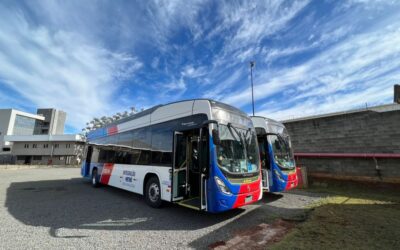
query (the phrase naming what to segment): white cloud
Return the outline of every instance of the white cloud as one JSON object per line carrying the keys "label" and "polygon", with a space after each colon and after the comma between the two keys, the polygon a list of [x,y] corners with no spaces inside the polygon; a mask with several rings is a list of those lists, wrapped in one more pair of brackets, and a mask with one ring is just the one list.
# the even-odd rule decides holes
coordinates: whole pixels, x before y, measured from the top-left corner
{"label": "white cloud", "polygon": [[3,10],[0,14],[8,22],[0,22],[0,77],[3,83],[37,107],[53,107],[68,112],[67,120],[68,124],[79,130],[85,123],[94,116],[101,115],[115,111],[118,107],[118,103],[113,100],[115,94],[118,89],[118,80],[126,79],[143,65],[136,57],[131,55],[111,52],[97,44],[89,42],[79,35],[61,30],[54,32],[44,27],[28,24],[24,16],[14,12]]}
{"label": "white cloud", "polygon": [[271,35],[284,28],[288,22],[298,14],[308,3],[308,1],[267,1],[234,3],[230,2],[223,4],[221,9],[222,23],[220,29],[225,30],[232,30],[234,35],[228,37],[226,46],[227,50],[232,50],[253,44],[259,44],[262,39]]}
{"label": "white cloud", "polygon": [[[184,82],[183,78],[178,79],[180,80],[174,80],[169,83],[165,84],[162,84],[162,88],[163,86],[168,92],[171,91],[179,91],[181,92],[186,90],[187,89],[185,81]],[[177,94],[176,92],[175,94]]]}
{"label": "white cloud", "polygon": [[[298,66],[266,71],[257,70],[258,76],[255,94],[256,100],[269,101],[265,98],[275,98],[274,95],[278,94],[282,104],[275,108],[268,107],[260,113],[274,115],[277,119],[292,115],[317,113],[357,107],[366,103],[380,103],[379,100],[391,100],[392,85],[398,81],[398,74],[392,73],[400,67],[400,29],[395,26],[387,26],[386,23],[392,23],[393,19],[381,25],[376,31],[352,36],[323,52],[309,61]],[[243,106],[250,103],[251,97],[250,88],[242,88],[236,92],[227,96],[221,100],[233,104],[239,103]],[[293,93],[289,94],[284,92],[291,89]]]}
{"label": "white cloud", "polygon": [[168,39],[172,37],[178,28],[187,27],[191,32],[194,40],[199,39],[203,34],[203,30],[201,24],[196,21],[200,10],[208,3],[208,1],[200,0],[189,1],[169,0],[157,0],[148,2],[147,12],[149,15],[149,30],[152,34],[152,36],[159,46],[162,51],[165,52],[170,48],[168,41]]}
{"label": "white cloud", "polygon": [[[341,111],[347,111],[353,109],[363,108],[386,103],[388,100],[388,96],[392,95],[392,88],[387,88],[382,90],[380,86],[376,86],[367,89],[355,92],[343,94],[339,93],[334,93],[328,96],[324,96],[322,101],[315,97],[311,98],[285,109],[270,107],[260,111],[259,115],[270,117],[279,120],[285,120],[298,118],[307,116],[331,113]],[[274,106],[279,108],[279,105]]]}
{"label": "white cloud", "polygon": [[[313,39],[316,41],[311,42],[309,41],[305,44],[300,44],[279,49],[273,48],[270,49],[266,47],[262,48],[261,55],[265,57],[263,59],[265,63],[271,63],[275,60],[301,53],[320,47],[332,44],[343,38],[350,33],[352,29],[350,25],[346,27],[340,27],[331,31],[327,31],[322,33],[322,35],[317,39]],[[312,40],[314,37],[314,35],[311,35],[308,40]]]}
{"label": "white cloud", "polygon": [[197,78],[203,76],[207,74],[207,67],[205,66],[201,66],[197,67],[197,68],[192,65],[187,65],[180,74],[184,77],[193,78]]}

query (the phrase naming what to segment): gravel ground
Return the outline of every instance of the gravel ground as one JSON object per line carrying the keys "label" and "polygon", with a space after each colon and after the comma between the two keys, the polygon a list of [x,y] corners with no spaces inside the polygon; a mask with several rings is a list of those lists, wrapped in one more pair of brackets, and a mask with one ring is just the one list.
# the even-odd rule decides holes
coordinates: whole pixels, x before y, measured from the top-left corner
{"label": "gravel ground", "polygon": [[0,170],[0,244],[0,249],[53,249],[102,248],[109,249],[113,248],[126,249],[173,249],[190,248],[203,249],[214,242],[226,240],[235,232],[263,222],[269,223],[281,216],[288,217],[302,214],[304,206],[320,198],[319,196],[302,191],[297,191],[281,194],[267,194],[259,203],[220,214],[213,214],[203,213],[175,205],[168,204],[161,209],[152,209],[146,205],[142,196],[110,187],[92,188],[88,182],[83,180],[79,174],[79,169],[60,168],[53,169]]}

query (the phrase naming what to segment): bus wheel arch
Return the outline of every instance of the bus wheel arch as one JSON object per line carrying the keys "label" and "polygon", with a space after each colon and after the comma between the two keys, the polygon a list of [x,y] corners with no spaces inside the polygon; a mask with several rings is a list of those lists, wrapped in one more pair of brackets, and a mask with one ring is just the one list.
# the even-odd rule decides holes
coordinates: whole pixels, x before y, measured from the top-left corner
{"label": "bus wheel arch", "polygon": [[143,193],[147,204],[153,208],[157,208],[161,207],[162,203],[161,194],[161,189],[160,180],[157,174],[153,173],[147,173],[145,177],[143,184]]}

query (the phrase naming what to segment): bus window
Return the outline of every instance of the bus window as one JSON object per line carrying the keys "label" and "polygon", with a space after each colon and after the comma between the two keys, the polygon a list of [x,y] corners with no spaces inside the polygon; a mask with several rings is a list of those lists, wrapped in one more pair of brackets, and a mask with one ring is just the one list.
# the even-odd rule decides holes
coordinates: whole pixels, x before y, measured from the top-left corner
{"label": "bus window", "polygon": [[162,153],[163,152],[157,151],[152,151],[152,161],[151,161],[153,165],[159,165],[161,163]]}
{"label": "bus window", "polygon": [[172,152],[163,152],[162,155],[161,164],[164,165],[171,165],[172,163]]}
{"label": "bus window", "polygon": [[100,149],[99,156],[99,163],[114,163],[115,159],[115,151],[111,150],[108,150]]}
{"label": "bus window", "polygon": [[150,150],[141,150],[140,156],[137,164],[140,165],[150,165],[150,160],[151,160],[150,158],[151,154]]}

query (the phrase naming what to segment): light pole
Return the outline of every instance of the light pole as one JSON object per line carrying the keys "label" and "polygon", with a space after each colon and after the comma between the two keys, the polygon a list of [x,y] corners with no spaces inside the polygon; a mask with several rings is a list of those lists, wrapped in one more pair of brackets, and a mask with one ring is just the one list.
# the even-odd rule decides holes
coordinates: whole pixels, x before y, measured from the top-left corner
{"label": "light pole", "polygon": [[255,61],[250,61],[251,78],[251,83],[252,99],[252,106],[253,116],[255,115],[254,104],[254,98],[253,83],[253,68],[255,65]]}

